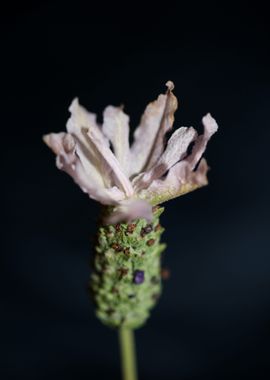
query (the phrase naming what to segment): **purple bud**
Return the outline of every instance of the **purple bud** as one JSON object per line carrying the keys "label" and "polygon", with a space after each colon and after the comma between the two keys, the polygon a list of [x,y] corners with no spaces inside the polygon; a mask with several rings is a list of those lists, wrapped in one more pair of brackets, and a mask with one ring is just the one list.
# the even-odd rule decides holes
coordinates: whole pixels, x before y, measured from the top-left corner
{"label": "purple bud", "polygon": [[140,270],[136,270],[134,273],[133,283],[134,282],[136,284],[142,284],[144,281],[144,271]]}

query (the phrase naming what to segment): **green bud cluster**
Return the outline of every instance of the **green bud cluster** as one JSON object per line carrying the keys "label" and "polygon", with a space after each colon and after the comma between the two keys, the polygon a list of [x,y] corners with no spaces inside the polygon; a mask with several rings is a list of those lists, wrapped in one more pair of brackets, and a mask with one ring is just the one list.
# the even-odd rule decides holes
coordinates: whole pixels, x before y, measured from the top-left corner
{"label": "green bud cluster", "polygon": [[164,230],[159,223],[159,218],[164,209],[160,207],[154,207],[153,211],[154,217],[150,224],[144,219],[139,219],[130,224],[123,223],[113,225],[101,226],[98,231],[97,242],[95,247],[94,266],[90,282],[90,287],[96,307],[96,313],[98,318],[106,325],[117,328],[122,327],[137,328],[143,325],[149,316],[150,311],[156,303],[161,293],[161,254],[165,248],[165,244],[160,244],[160,236]]}

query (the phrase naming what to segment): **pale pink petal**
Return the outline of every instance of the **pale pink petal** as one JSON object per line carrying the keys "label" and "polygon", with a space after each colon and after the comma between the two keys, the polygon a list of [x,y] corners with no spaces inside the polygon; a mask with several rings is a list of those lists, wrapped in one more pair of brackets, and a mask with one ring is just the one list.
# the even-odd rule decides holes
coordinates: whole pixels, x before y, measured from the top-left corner
{"label": "pale pink petal", "polygon": [[203,117],[202,121],[204,128],[204,133],[198,137],[194,145],[191,155],[187,158],[187,162],[190,164],[192,169],[194,169],[199,161],[206,148],[208,142],[212,135],[217,131],[218,127],[218,126],[214,118],[213,119],[209,112],[207,115]]}
{"label": "pale pink petal", "polygon": [[119,203],[115,208],[113,212],[110,216],[105,219],[105,224],[114,224],[120,222],[130,222],[137,219],[142,218],[146,219],[147,221],[151,221],[153,216],[152,211],[152,206],[147,202],[143,200],[137,199],[128,199],[130,200],[125,200]]}
{"label": "pale pink petal", "polygon": [[174,198],[183,184],[185,183],[187,178],[190,171],[190,167],[185,161],[181,161],[171,168],[165,178],[154,180],[148,188],[142,190],[138,193],[139,197],[148,201],[153,205],[159,204],[164,202],[169,199]]}
{"label": "pale pink petal", "polygon": [[92,117],[88,117],[88,113],[84,108],[80,106],[77,100],[74,100],[70,108],[71,116],[68,122],[67,127],[68,131],[76,136],[76,140],[78,143],[78,148],[77,152],[84,167],[86,172],[92,171],[94,166],[96,171],[98,171],[104,183],[105,187],[111,187],[115,185],[117,186],[125,192],[126,196],[130,196],[134,193],[130,182],[121,169],[119,163],[109,147],[108,141],[98,126],[93,122]]}
{"label": "pale pink petal", "polygon": [[[120,190],[116,186],[109,188],[98,186],[90,180],[89,175],[85,171],[78,157],[74,166],[70,166],[66,165],[61,169],[68,173],[80,187],[83,191],[89,195],[89,197],[105,205],[114,205],[125,198],[125,194]],[[63,160],[63,157],[60,159]]]}
{"label": "pale pink petal", "polygon": [[203,158],[202,158],[196,170],[191,173],[192,181],[197,184],[201,186],[204,186],[208,184],[207,175],[209,168],[207,164],[207,161]]}
{"label": "pale pink petal", "polygon": [[62,165],[62,169],[70,175],[73,179],[80,187],[83,191],[89,195],[89,197],[105,205],[115,205],[121,200],[125,198],[125,194],[116,187],[115,186],[111,188],[106,188],[95,185],[95,183],[91,181],[89,177],[84,170],[84,169],[78,157],[74,165],[69,165],[65,162],[65,158],[61,155],[60,158]]}
{"label": "pale pink petal", "polygon": [[84,167],[76,151],[77,145],[74,139],[71,135],[61,132],[63,133],[52,133],[44,136],[43,140],[53,151],[57,155],[56,160],[56,164],[59,169],[68,173],[84,192],[88,194],[91,198],[96,200],[103,204],[110,205],[118,204],[117,202],[125,198],[125,194],[116,187],[114,187],[107,189],[97,180],[95,173],[91,172],[86,172]]}
{"label": "pale pink petal", "polygon": [[148,189],[144,189],[138,194],[140,198],[145,199],[153,205],[160,204],[164,202],[192,191],[207,184],[207,178],[206,176],[208,168],[206,161],[202,159],[196,171],[192,171],[190,165],[184,160],[181,161],[174,166],[170,169],[167,175],[164,179],[160,179],[154,180],[151,184]]}
{"label": "pale pink petal", "polygon": [[189,163],[185,160],[181,161],[171,168],[168,173],[165,181],[170,185],[172,185],[176,189],[181,185],[189,183],[193,185],[194,184],[202,186],[208,184],[206,175],[208,171],[208,166],[206,160],[202,158],[196,170],[194,172],[191,168]]}
{"label": "pale pink petal", "polygon": [[164,179],[157,179],[151,182],[149,188],[139,191],[139,197],[148,200],[153,204],[157,204],[184,194],[207,184],[207,175],[208,167],[206,162],[203,158],[194,172],[194,170],[206,148],[207,143],[213,134],[217,131],[218,127],[216,122],[209,113],[202,120],[204,127],[204,133],[197,138],[193,147],[191,154],[172,167]]}
{"label": "pale pink petal", "polygon": [[112,152],[107,146],[103,144],[102,140],[100,140],[99,136],[95,134],[95,131],[89,129],[87,132],[87,136],[89,137],[90,142],[95,146],[97,154],[98,154],[101,160],[103,160],[103,170],[108,172],[114,180],[114,182],[118,187],[124,191],[127,197],[132,196],[134,192],[129,178],[125,175],[121,169],[118,161]]}
{"label": "pale pink petal", "polygon": [[[56,155],[57,156],[61,156],[65,157],[65,161],[69,164],[72,165],[75,160],[75,155],[74,155],[76,143],[72,136],[64,132],[59,132],[61,133],[51,133],[43,136],[43,140],[46,144]],[[58,159],[56,162],[59,169],[63,169],[62,168],[61,164]]]}
{"label": "pale pink petal", "polygon": [[129,117],[123,111],[121,107],[108,106],[105,110],[103,116],[103,123],[102,130],[104,134],[111,142],[113,147],[114,153],[120,165],[123,172],[128,176],[129,170],[129,165],[130,161],[129,152]]}
{"label": "pale pink petal", "polygon": [[79,137],[81,137],[80,133],[82,129],[86,128],[87,129],[92,128],[90,129],[94,129],[97,134],[104,140],[104,144],[109,145],[108,139],[104,136],[99,125],[97,123],[96,118],[96,114],[90,112],[80,104],[78,98],[75,98],[71,103],[69,110],[71,114],[71,117],[74,116],[74,124],[73,124],[68,127],[72,130],[68,131],[69,132],[78,136]]}
{"label": "pale pink petal", "polygon": [[134,178],[133,185],[136,191],[139,191],[149,186],[152,181],[161,177],[174,165],[183,158],[187,155],[187,150],[190,144],[197,136],[197,132],[192,128],[182,127],[175,131],[169,140],[166,148],[164,152],[158,161],[153,167],[152,169],[145,173]]}
{"label": "pale pink petal", "polygon": [[43,140],[46,145],[57,155],[63,150],[63,138],[66,134],[65,132],[62,132],[58,133],[51,133],[43,136]]}
{"label": "pale pink petal", "polygon": [[[75,138],[76,142],[76,153],[80,159],[81,164],[83,167],[86,174],[92,179],[94,178],[95,183],[102,187],[109,187],[113,186],[109,174],[103,174],[101,168],[102,164],[99,159],[98,159],[94,148],[89,145],[88,139],[86,135],[85,130],[91,129],[95,129],[96,133],[102,135],[99,127],[96,122],[96,117],[94,114],[90,113],[81,106],[79,105],[77,97],[72,102],[69,108],[71,115],[67,122],[67,131]],[[108,141],[104,138],[104,144],[108,145]]]}
{"label": "pale pink petal", "polygon": [[131,158],[130,175],[133,175],[149,169],[157,162],[164,149],[164,136],[172,127],[174,120],[174,113],[177,108],[177,100],[172,92],[173,88],[173,83],[169,81],[166,84],[168,88],[166,95],[159,95],[158,99],[147,106],[141,120],[140,124],[135,131],[134,136],[134,142],[131,148]]}

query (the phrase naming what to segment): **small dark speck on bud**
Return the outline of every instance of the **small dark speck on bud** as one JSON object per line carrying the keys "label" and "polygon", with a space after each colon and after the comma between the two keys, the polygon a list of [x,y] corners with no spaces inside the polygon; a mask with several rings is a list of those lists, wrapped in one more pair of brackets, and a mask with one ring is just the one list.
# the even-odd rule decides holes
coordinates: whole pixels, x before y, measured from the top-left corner
{"label": "small dark speck on bud", "polygon": [[163,280],[168,280],[170,277],[170,270],[166,268],[162,268],[161,272],[161,276]]}
{"label": "small dark speck on bud", "polygon": [[128,268],[123,268],[125,267],[118,269],[119,274],[121,279],[128,274]]}
{"label": "small dark speck on bud", "polygon": [[155,242],[155,240],[153,239],[149,239],[151,240],[148,240],[146,244],[149,246],[152,246]]}
{"label": "small dark speck on bud", "polygon": [[129,224],[127,227],[127,232],[129,233],[133,233],[136,227],[136,224]]}
{"label": "small dark speck on bud", "polygon": [[117,252],[118,252],[122,251],[122,247],[116,243],[114,243],[110,246]]}
{"label": "small dark speck on bud", "polygon": [[144,230],[146,234],[150,233],[153,229],[153,228],[152,224],[149,224],[145,226]]}
{"label": "small dark speck on bud", "polygon": [[145,235],[150,233],[151,231],[152,233],[153,228],[151,224],[146,225],[144,228],[141,229],[141,237],[144,237]]}
{"label": "small dark speck on bud", "polygon": [[135,284],[139,284],[138,285],[143,283],[144,281],[144,271],[140,270],[136,270],[134,273],[133,281]]}

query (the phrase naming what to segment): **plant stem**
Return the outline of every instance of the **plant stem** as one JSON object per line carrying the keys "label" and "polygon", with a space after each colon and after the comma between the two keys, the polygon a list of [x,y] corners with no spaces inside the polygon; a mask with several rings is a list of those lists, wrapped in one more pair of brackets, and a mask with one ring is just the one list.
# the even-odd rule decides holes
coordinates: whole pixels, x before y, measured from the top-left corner
{"label": "plant stem", "polygon": [[133,330],[125,327],[119,327],[119,339],[121,358],[122,374],[123,380],[137,380],[136,360],[135,347],[134,334]]}

